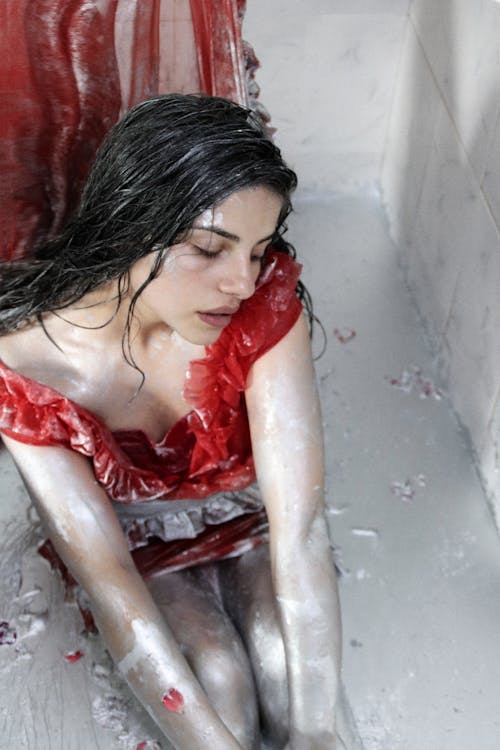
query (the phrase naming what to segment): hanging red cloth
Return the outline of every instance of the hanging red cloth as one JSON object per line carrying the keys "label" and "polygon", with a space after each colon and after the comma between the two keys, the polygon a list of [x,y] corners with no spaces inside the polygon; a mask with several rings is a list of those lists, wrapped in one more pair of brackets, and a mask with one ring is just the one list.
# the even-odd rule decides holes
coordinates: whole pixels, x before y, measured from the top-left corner
{"label": "hanging red cloth", "polygon": [[246,105],[247,99],[244,58],[241,32],[242,20],[245,8],[245,0],[190,0],[192,19],[197,51],[201,88],[208,93],[225,97]]}
{"label": "hanging red cloth", "polygon": [[[0,259],[12,259],[25,256],[38,245],[58,232],[77,203],[84,180],[105,133],[130,106],[158,92],[161,23],[166,24],[169,13],[175,15],[183,4],[178,0],[20,0],[4,0],[0,3],[1,53],[0,93]],[[246,0],[190,0],[193,31],[198,60],[199,88],[206,93],[222,95],[241,103],[247,103],[245,50],[241,38],[241,23]],[[188,0],[184,2],[189,15]]]}
{"label": "hanging red cloth", "polygon": [[[3,0],[0,6],[1,46],[0,98],[2,103],[0,117],[0,258],[11,259],[24,256],[40,242],[57,233],[76,204],[85,178],[104,135],[118,118],[122,109],[122,99],[115,47],[116,14],[119,0],[35,0]],[[159,0],[137,0],[126,3],[134,10],[131,48],[132,72],[127,106],[157,91]]]}

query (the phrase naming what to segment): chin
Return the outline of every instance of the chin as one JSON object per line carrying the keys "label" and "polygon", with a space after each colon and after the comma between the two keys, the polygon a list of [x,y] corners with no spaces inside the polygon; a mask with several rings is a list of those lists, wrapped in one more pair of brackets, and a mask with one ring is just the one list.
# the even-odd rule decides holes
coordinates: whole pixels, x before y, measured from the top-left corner
{"label": "chin", "polygon": [[222,331],[205,331],[201,332],[194,332],[183,336],[179,331],[179,335],[191,344],[199,346],[209,346],[213,344],[217,341],[220,336]]}
{"label": "chin", "polygon": [[214,332],[211,332],[206,334],[204,338],[203,344],[206,346],[213,344],[218,340],[222,332],[223,331],[218,331]]}

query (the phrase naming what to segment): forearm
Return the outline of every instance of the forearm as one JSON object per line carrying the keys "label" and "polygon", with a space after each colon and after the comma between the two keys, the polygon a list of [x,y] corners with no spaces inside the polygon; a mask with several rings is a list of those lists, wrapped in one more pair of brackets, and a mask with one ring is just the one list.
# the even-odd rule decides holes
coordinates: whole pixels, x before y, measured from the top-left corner
{"label": "forearm", "polygon": [[18,466],[40,517],[58,553],[73,576],[87,593],[96,623],[107,647],[135,694],[177,750],[204,750],[210,746],[223,750],[241,750],[240,746],[218,716],[189,666],[130,556],[123,532],[104,490],[98,486],[88,464],[83,458],[64,449],[27,446],[7,438],[6,443]]}
{"label": "forearm", "polygon": [[268,514],[274,586],[281,618],[288,672],[290,717],[290,750],[330,750],[335,747],[335,708],[339,681],[340,659],[340,618],[335,573],[324,514],[323,491],[323,449],[321,415],[306,325],[300,317],[293,329],[272,349],[254,365],[246,394],[257,475]]}
{"label": "forearm", "polygon": [[290,750],[324,750],[335,747],[335,707],[338,693],[341,653],[341,624],[335,572],[324,519],[320,517],[314,521],[309,538],[297,550],[297,545],[288,545],[287,540],[280,540],[273,553],[273,564],[276,594],[281,617],[287,662],[290,706]]}
{"label": "forearm", "polygon": [[240,746],[218,716],[185,659],[172,634],[139,576],[133,571],[124,571],[118,587],[113,590],[108,589],[96,590],[91,595],[94,615],[100,632],[118,667],[136,696],[177,750],[204,750],[211,746],[223,750],[241,750]]}

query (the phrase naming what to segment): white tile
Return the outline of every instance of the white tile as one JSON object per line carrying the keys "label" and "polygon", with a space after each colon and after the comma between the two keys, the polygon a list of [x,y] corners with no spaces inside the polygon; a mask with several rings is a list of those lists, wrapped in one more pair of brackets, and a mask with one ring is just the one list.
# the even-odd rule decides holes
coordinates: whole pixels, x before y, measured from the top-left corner
{"label": "white tile", "polygon": [[329,153],[313,148],[309,150],[305,148],[293,153],[292,147],[283,143],[278,133],[276,138],[277,142],[283,149],[284,156],[296,171],[299,179],[299,189],[309,193],[336,192],[350,194],[374,190],[378,191],[378,177],[381,166],[381,155],[376,152],[353,152],[347,153],[339,152]]}
{"label": "white tile", "polygon": [[401,262],[404,270],[406,282],[421,318],[429,345],[434,354],[441,356],[443,332],[438,323],[442,318],[443,314],[440,305],[440,297],[434,286],[435,281],[433,271],[422,258],[418,249],[410,244],[398,247],[403,255]]}
{"label": "white tile", "polygon": [[427,164],[431,154],[434,131],[441,108],[440,95],[412,24],[408,23],[401,58],[384,155],[381,181],[383,197],[390,222],[393,235],[397,241],[406,245],[412,237]]}
{"label": "white tile", "polygon": [[498,394],[489,423],[479,450],[480,469],[484,485],[489,498],[493,505],[498,524],[500,529],[500,379],[498,385]]}
{"label": "white tile", "polygon": [[[406,19],[404,14],[386,13],[318,13],[313,10],[302,17],[281,17],[279,6],[248,17],[243,34],[253,45],[263,66],[256,76],[261,89],[261,100],[271,113],[277,141],[291,161],[307,162],[306,178],[312,180],[311,185],[327,185],[336,190],[339,186],[333,182],[340,173],[340,182],[348,178],[350,166],[344,167],[346,155],[352,155],[352,169],[356,172],[355,183],[364,177],[368,184],[379,178],[381,154],[384,146],[396,74]],[[334,156],[340,155],[336,170]]]}
{"label": "white tile", "polygon": [[452,32],[454,13],[454,0],[445,0],[445,2],[435,2],[435,0],[413,0],[410,11],[411,18],[423,47],[427,58],[438,83],[442,87],[445,74],[453,48],[451,36]]}
{"label": "white tile", "polygon": [[333,146],[336,151],[359,152],[382,151],[385,135],[404,29],[404,18],[379,15],[332,15],[311,18],[307,23],[298,82],[302,97],[304,124],[308,126],[307,137],[328,149]]}
{"label": "white tile", "polygon": [[[473,446],[479,458],[481,471],[486,483],[498,480],[492,468],[492,450],[495,462],[497,460],[499,416],[498,411],[498,395],[500,371],[500,301],[497,293],[500,288],[500,251],[498,233],[486,207],[481,201],[475,200],[475,212],[468,212],[463,221],[469,223],[468,230],[474,234],[475,241],[471,243],[469,252],[464,254],[447,328],[445,333],[446,349],[449,359],[449,378],[451,397],[457,411],[470,432]],[[494,416],[495,404],[498,412]]]}
{"label": "white tile", "polygon": [[469,241],[468,248],[464,247],[461,271],[459,275],[446,332],[446,338],[451,349],[460,349],[463,356],[472,359],[476,364],[486,391],[490,409],[497,392],[500,366],[500,240],[497,229],[486,206],[481,199],[476,196],[473,200],[465,203],[461,226],[466,234],[465,241]]}
{"label": "white tile", "polygon": [[482,187],[485,197],[489,204],[495,219],[497,226],[500,227],[500,117],[496,124],[494,138],[488,157],[484,175],[482,183]]}
{"label": "white tile", "polygon": [[367,15],[384,14],[407,15],[411,0],[311,0],[307,3],[302,0],[273,0],[272,4],[264,0],[250,0],[247,4],[246,15],[260,15],[270,10],[274,13],[285,15],[290,18],[298,19],[309,18],[316,15],[343,14],[362,14]]}
{"label": "white tile", "polygon": [[435,315],[433,323],[438,333],[443,333],[450,313],[452,300],[463,258],[475,245],[475,235],[472,227],[476,225],[478,188],[468,166],[467,159],[457,139],[446,109],[442,107],[438,118],[422,190],[412,242],[412,248],[418,251],[427,271],[432,287],[429,293],[433,295]]}
{"label": "white tile", "polygon": [[498,43],[500,36],[500,5],[489,0],[454,0],[444,3],[436,3],[432,0],[416,0],[412,10],[412,16],[442,94],[478,179],[482,179],[494,136],[494,130],[500,108],[500,61]]}
{"label": "white tile", "polygon": [[494,401],[485,386],[479,366],[476,360],[458,346],[451,347],[445,343],[443,354],[446,360],[447,373],[445,373],[448,391],[454,408],[461,422],[468,431],[474,451],[478,454],[488,425]]}
{"label": "white tile", "polygon": [[454,46],[445,75],[444,90],[456,127],[468,154],[474,171],[480,181],[482,178],[494,135],[495,126],[500,108],[500,62],[498,42],[500,35],[500,5],[489,0],[481,0],[471,3],[466,0],[457,1]]}

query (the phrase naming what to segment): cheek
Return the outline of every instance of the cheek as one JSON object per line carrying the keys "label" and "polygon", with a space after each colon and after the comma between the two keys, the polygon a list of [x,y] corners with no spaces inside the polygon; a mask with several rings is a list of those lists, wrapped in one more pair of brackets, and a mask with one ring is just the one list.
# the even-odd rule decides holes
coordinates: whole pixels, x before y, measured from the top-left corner
{"label": "cheek", "polygon": [[195,254],[186,253],[175,257],[163,270],[159,279],[164,281],[164,290],[168,289],[170,294],[178,299],[186,301],[193,293],[195,289],[202,291],[203,287],[207,287],[214,283],[217,277],[217,266],[214,261]]}
{"label": "cheek", "polygon": [[213,260],[192,251],[179,251],[167,257],[164,267],[164,272],[175,274],[176,273],[196,273],[210,269],[211,264],[213,264]]}

